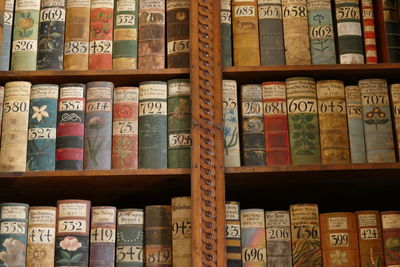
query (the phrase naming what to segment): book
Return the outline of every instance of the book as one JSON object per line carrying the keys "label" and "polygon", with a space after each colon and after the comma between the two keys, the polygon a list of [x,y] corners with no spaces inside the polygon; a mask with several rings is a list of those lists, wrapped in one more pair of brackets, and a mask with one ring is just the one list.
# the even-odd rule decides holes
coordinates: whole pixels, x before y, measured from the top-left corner
{"label": "book", "polygon": [[5,0],[4,19],[4,21],[2,33],[2,40],[0,52],[0,71],[8,71],[10,68],[11,45],[12,43],[13,20],[14,10],[14,0]]}
{"label": "book", "polygon": [[225,211],[226,223],[225,227],[226,247],[226,251],[227,267],[242,267],[242,260],[241,255],[242,257],[241,246],[241,237],[240,214],[240,203],[235,201],[226,201],[225,206]]}
{"label": "book", "polygon": [[222,0],[220,1],[221,5],[221,34],[222,56],[222,64],[225,68],[226,67],[232,66],[232,13],[232,8],[231,1],[229,0]]}
{"label": "book", "polygon": [[388,89],[386,80],[380,79],[363,79],[358,82],[361,92],[363,119],[364,133],[365,139],[367,162],[372,163],[395,162],[395,157],[393,137],[391,115],[389,103]]}
{"label": "book", "polygon": [[28,131],[30,93],[31,89],[31,82],[15,81],[17,82],[8,82],[5,84],[4,97],[2,131],[0,157],[0,170],[4,172],[22,172],[26,171]]}
{"label": "book", "polygon": [[86,86],[87,85],[78,83],[60,84],[58,106],[56,141],[56,170],[83,170],[84,148],[85,118]]}
{"label": "book", "polygon": [[321,164],[320,144],[317,105],[315,82],[312,78],[302,77],[295,77],[286,79],[287,101],[290,146],[291,160],[293,165],[306,165]]}
{"label": "book", "polygon": [[139,27],[138,56],[138,69],[161,69],[165,68],[165,11],[165,0],[139,0]]}
{"label": "book", "polygon": [[100,266],[107,267],[105,266],[114,267],[115,257],[115,248],[116,226],[116,208],[107,206],[98,206],[92,207],[91,216],[91,223],[90,254],[90,266]]}
{"label": "book", "polygon": [[265,148],[264,122],[263,113],[263,104],[262,87],[258,84],[241,85],[241,91],[242,109],[241,107],[242,115],[242,132],[243,148],[242,152],[243,158],[243,166],[264,166],[266,161]]}
{"label": "book", "polygon": [[400,248],[398,245],[400,238],[400,211],[387,211],[385,212],[381,212],[382,226],[382,236],[383,246],[385,258],[385,267],[395,267],[400,264]]}
{"label": "book", "polygon": [[167,40],[168,68],[188,68],[189,66],[190,55],[189,34],[189,12],[190,0],[166,0],[166,6]]}
{"label": "book", "polygon": [[168,81],[168,95],[167,99],[168,119],[168,168],[191,168],[191,118],[190,83],[189,79],[174,79]]}
{"label": "book", "polygon": [[233,0],[232,3],[233,14],[232,12],[233,44],[233,58],[235,66],[260,66],[260,58],[259,35],[257,11],[257,0]]}
{"label": "book", "polygon": [[391,107],[393,116],[394,124],[394,131],[396,139],[396,142],[397,146],[395,150],[398,157],[400,154],[400,83],[395,83],[397,84],[391,84],[390,88],[391,98]]}
{"label": "book", "polygon": [[5,1],[6,0],[0,0],[0,31],[0,56],[1,54],[2,45],[3,37],[4,23]]}
{"label": "book", "polygon": [[138,87],[115,87],[114,92],[113,119],[112,157],[112,169],[138,169],[138,107],[139,91]]}
{"label": "book", "polygon": [[112,113],[113,93],[114,85],[110,82],[89,82],[87,85],[87,94],[85,126],[85,144],[84,169],[87,170],[93,169],[102,170],[107,170],[111,169],[112,141]]}
{"label": "book", "polygon": [[55,247],[55,239],[56,217],[56,207],[39,206],[29,207],[29,221],[28,228],[27,251],[27,256],[26,267],[54,267]]}
{"label": "book", "polygon": [[168,151],[167,122],[167,83],[160,81],[149,81],[140,83],[139,88],[139,168],[168,168]]}
{"label": "book", "polygon": [[28,139],[27,148],[27,170],[32,171],[54,171],[56,158],[55,156],[56,146],[57,109],[58,95],[59,87],[55,84],[38,84],[32,86],[30,98],[29,121]]}
{"label": "book", "polygon": [[191,244],[192,240],[192,233],[191,229],[192,223],[192,219],[191,197],[175,197],[171,199],[171,203],[172,235],[172,249],[173,267],[190,267],[192,263],[192,256],[191,258],[192,248]]}
{"label": "book", "polygon": [[[4,96],[4,92],[5,90],[3,86],[0,86],[0,136],[1,136],[2,126],[3,114],[3,110]],[[1,138],[0,139],[0,145],[1,143]]]}
{"label": "book", "polygon": [[284,82],[265,82],[262,84],[263,94],[263,103],[265,139],[266,149],[266,164],[271,165],[290,164],[289,132],[288,131],[288,117],[286,103],[286,87]]}
{"label": "book", "polygon": [[374,13],[373,0],[362,0],[360,1],[362,13],[363,38],[365,53],[365,63],[369,64],[373,64],[378,62],[377,46],[376,41],[375,27],[374,18],[375,20]]}

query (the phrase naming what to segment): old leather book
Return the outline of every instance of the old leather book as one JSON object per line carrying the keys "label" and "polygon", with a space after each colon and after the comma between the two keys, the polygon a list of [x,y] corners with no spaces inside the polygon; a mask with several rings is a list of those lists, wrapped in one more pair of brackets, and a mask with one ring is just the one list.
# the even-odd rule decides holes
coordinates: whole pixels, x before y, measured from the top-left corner
{"label": "old leather book", "polygon": [[400,150],[400,141],[399,143],[400,137],[400,83],[395,83],[397,84],[393,84],[390,86],[391,98],[391,105],[394,123],[394,132],[395,134],[397,146],[395,150],[398,157],[399,156]]}
{"label": "old leather book", "polygon": [[[3,113],[4,96],[4,92],[5,90],[3,86],[0,86],[0,137],[1,135],[2,129]],[[1,143],[1,137],[0,139],[0,145]]]}
{"label": "old leather book", "polygon": [[38,84],[32,86],[30,100],[29,127],[28,135],[27,156],[27,169],[30,171],[48,171],[55,170],[56,133],[57,121],[57,113],[58,93],[59,89],[57,84]]}
{"label": "old leather book", "polygon": [[229,0],[221,0],[221,34],[222,56],[222,63],[224,67],[227,67],[232,66],[232,56],[233,58],[232,51],[232,8],[231,1]]}
{"label": "old leather book", "polygon": [[365,52],[365,63],[369,64],[373,64],[378,62],[378,56],[377,51],[376,38],[374,18],[374,13],[373,0],[362,0],[360,1],[362,13],[363,36]]}
{"label": "old leather book", "polygon": [[227,267],[242,267],[241,237],[240,214],[240,206],[239,202],[233,201],[226,201],[225,206],[225,213],[226,223],[225,227],[226,241],[226,251]]}
{"label": "old leather book", "polygon": [[0,58],[0,71],[8,71],[10,68],[10,60],[11,52],[12,36],[13,24],[14,4],[14,0],[5,0],[4,3],[5,3],[4,16],[4,21],[2,35],[1,51]]}
{"label": "old leather book", "polygon": [[381,212],[382,224],[382,237],[385,259],[385,267],[395,267],[400,264],[400,260],[399,256],[400,249],[398,245],[398,241],[400,240],[400,211],[387,211]]}
{"label": "old leather book", "polygon": [[377,23],[381,26],[383,31],[380,35],[379,42],[381,49],[382,53],[380,56],[381,62],[400,62],[400,24],[398,10],[398,1],[394,0],[377,0],[376,3],[377,11],[376,9],[377,19]]}
{"label": "old leather book", "polygon": [[171,207],[172,211],[171,215],[172,219],[172,245],[173,267],[190,267],[192,263],[191,252],[192,254],[192,248],[191,244],[192,238],[191,224],[192,226],[191,211],[192,213],[191,204],[191,197],[176,197],[171,199]]}

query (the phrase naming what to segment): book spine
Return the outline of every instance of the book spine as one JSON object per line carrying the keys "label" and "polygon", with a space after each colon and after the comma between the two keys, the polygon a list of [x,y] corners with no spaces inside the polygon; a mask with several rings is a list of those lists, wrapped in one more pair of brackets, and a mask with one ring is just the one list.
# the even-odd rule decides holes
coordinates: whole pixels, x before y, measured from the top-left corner
{"label": "book spine", "polygon": [[4,21],[4,25],[2,35],[3,33],[3,37],[1,45],[0,64],[0,71],[8,71],[10,68],[10,58],[11,46],[12,34],[13,26],[14,4],[14,0],[5,0]]}
{"label": "book spine", "polygon": [[92,207],[90,249],[90,266],[114,267],[115,257],[115,248],[116,226],[116,208],[112,207],[99,206],[97,207]]}
{"label": "book spine", "polygon": [[394,130],[396,138],[396,143],[397,145],[396,150],[396,154],[400,156],[400,83],[395,83],[397,84],[393,84],[390,86],[391,98],[391,106],[394,119]]}
{"label": "book spine", "polygon": [[138,64],[139,69],[161,69],[165,68],[165,0],[139,0],[139,39],[138,43],[139,47]]}
{"label": "book spine", "polygon": [[395,0],[378,0],[377,3],[377,7],[378,19],[381,25],[383,25],[384,33],[382,34],[384,43],[380,46],[384,49],[383,54],[383,62],[388,62],[392,63],[396,62],[400,62],[400,27],[398,11],[398,2]]}
{"label": "book spine", "polygon": [[63,70],[63,64],[64,42],[65,25],[66,5],[65,0],[53,0],[49,1],[42,1],[40,13],[38,44],[37,67],[38,70]]}
{"label": "book spine", "polygon": [[267,211],[265,214],[266,234],[267,264],[268,267],[292,267],[291,237],[290,232],[290,216],[288,211]]}
{"label": "book spine", "polygon": [[28,125],[29,117],[29,105],[31,86],[31,82],[9,82],[5,84],[2,133],[1,141],[0,164],[0,170],[4,172],[22,172],[26,171]]}
{"label": "book spine", "polygon": [[222,56],[222,63],[224,67],[227,67],[232,66],[232,8],[231,1],[229,0],[221,0],[221,34]]}
{"label": "book spine", "polygon": [[116,0],[116,4],[114,12],[114,30],[113,55],[113,62],[112,66],[114,70],[131,69],[137,69],[137,60],[138,54],[137,50],[138,44],[138,0]]}
{"label": "book spine", "polygon": [[191,266],[192,260],[191,254],[192,250],[191,245],[191,240],[192,236],[191,227],[192,223],[191,216],[192,209],[191,208],[191,197],[176,197],[171,199],[172,219],[172,249],[173,265],[174,267]]}
{"label": "book spine", "polygon": [[101,170],[107,170],[111,169],[112,135],[112,111],[113,93],[114,85],[110,82],[89,82],[87,85],[87,95],[85,129],[85,145],[84,168],[86,170],[94,169]]}
{"label": "book spine", "polygon": [[139,168],[167,168],[168,164],[167,153],[168,155],[167,118],[167,82],[152,82],[141,82],[139,88]]}
{"label": "book spine", "polygon": [[376,41],[375,27],[374,18],[374,9],[372,0],[361,0],[362,17],[363,31],[363,38],[365,51],[366,61],[367,64],[374,64],[378,62],[377,48]]}
{"label": "book spine", "polygon": [[259,30],[258,29],[257,4],[257,0],[232,0],[233,18],[233,50],[234,66],[259,66],[260,64]]}
{"label": "book spine", "polygon": [[55,267],[75,266],[84,267],[88,267],[89,257],[90,212],[90,201],[82,200],[62,200],[57,202],[57,215],[55,257]]}
{"label": "book spine", "polygon": [[285,57],[283,35],[282,12],[282,5],[281,0],[258,0],[258,18],[259,22],[260,42],[261,65],[285,65]]}
{"label": "book spine", "polygon": [[27,258],[26,267],[54,267],[55,247],[55,239],[56,217],[56,207],[31,207],[29,210],[28,241],[27,242]]}
{"label": "book spine", "polygon": [[27,169],[30,171],[55,171],[56,132],[57,120],[58,85],[52,84],[39,84],[32,86],[30,100],[29,125],[27,151]]}
{"label": "book spine", "polygon": [[312,78],[296,77],[294,78],[286,79],[287,97],[288,117],[290,149],[292,164],[297,165],[306,165],[319,164],[321,163],[319,131],[315,82]]}
{"label": "book spine", "polygon": [[0,223],[1,227],[0,236],[0,267],[8,267],[13,266],[18,267],[22,267],[26,266],[27,237],[28,219],[28,211],[29,207],[27,204],[17,203],[2,203],[0,206]]}
{"label": "book spine", "polygon": [[90,21],[90,0],[66,0],[66,24],[65,33],[64,56],[64,70],[88,70],[89,41]]}
{"label": "book spine", "polygon": [[171,206],[146,206],[145,211],[146,216],[145,219],[145,243],[146,263],[146,267],[172,267],[172,237],[171,214]]}
{"label": "book spine", "polygon": [[389,102],[388,89],[386,80],[380,79],[365,79],[358,82],[361,91],[361,95],[365,140],[367,160],[368,163],[372,163],[395,162],[395,154],[393,138],[391,115]]}
{"label": "book spine", "polygon": [[382,236],[383,246],[385,258],[385,267],[395,267],[400,265],[400,249],[396,242],[400,239],[400,212],[396,211],[389,211],[387,212],[381,212],[382,226]]}
{"label": "book spine", "polygon": [[138,105],[139,91],[138,87],[117,87],[114,91],[113,122],[112,156],[112,169],[138,169]]}
{"label": "book spine", "polygon": [[331,5],[331,0],[307,0],[308,19],[309,31],[310,44],[311,58],[312,64],[336,64],[335,36],[334,31],[332,18]]}
{"label": "book spine", "polygon": [[144,252],[143,248],[144,240],[144,229],[143,231],[144,214],[142,209],[122,209],[118,210],[117,223],[117,230],[116,253],[116,267],[144,267]]}
{"label": "book spine", "polygon": [[320,236],[319,217],[318,206],[314,204],[296,204],[290,206],[291,227],[292,245],[293,267],[301,267],[305,266],[322,267],[322,260]]}
{"label": "book spine", "polygon": [[189,66],[190,53],[189,38],[189,12],[190,0],[166,0],[167,30],[167,42],[168,64],[168,68],[188,68]]}
{"label": "book spine", "polygon": [[168,81],[168,98],[167,102],[168,116],[168,168],[190,168],[191,164],[191,112],[190,89],[190,83],[188,79],[175,79]]}
{"label": "book spine", "polygon": [[242,116],[243,158],[243,166],[264,166],[266,161],[265,158],[265,141],[264,128],[262,86],[257,84],[250,84],[248,85],[242,85],[241,89],[242,105]]}
{"label": "book spine", "polygon": [[266,150],[266,165],[273,165],[290,164],[289,134],[288,129],[288,119],[286,101],[286,87],[284,82],[265,82],[262,84],[263,92],[263,102],[265,138]]}
{"label": "book spine", "polygon": [[38,43],[38,30],[39,22],[40,0],[16,0],[15,7],[12,49],[11,70],[14,71],[31,71],[36,70],[37,53]]}
{"label": "book spine", "polygon": [[3,116],[3,112],[4,96],[5,90],[3,86],[0,86],[0,143],[1,145],[1,140],[2,126]]}
{"label": "book spine", "polygon": [[227,267],[242,267],[241,248],[241,239],[240,216],[240,206],[239,202],[233,201],[227,201],[225,205],[225,209],[226,223],[225,227],[226,239],[226,251]]}
{"label": "book spine", "polygon": [[85,84],[73,83],[65,84],[60,85],[59,99],[58,104],[57,133],[56,144],[56,170],[83,170],[84,144],[84,133],[86,88]]}
{"label": "book spine", "polygon": [[4,23],[5,4],[5,0],[0,0],[0,54],[1,56],[2,43],[3,39]]}

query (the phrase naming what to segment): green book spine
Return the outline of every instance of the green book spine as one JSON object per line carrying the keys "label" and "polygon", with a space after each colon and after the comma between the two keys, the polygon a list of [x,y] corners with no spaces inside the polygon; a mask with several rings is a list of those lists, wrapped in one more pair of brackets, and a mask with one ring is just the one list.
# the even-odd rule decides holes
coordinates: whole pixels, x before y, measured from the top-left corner
{"label": "green book spine", "polygon": [[229,0],[221,0],[221,22],[222,56],[222,62],[224,67],[227,67],[232,66],[232,18],[231,1]]}

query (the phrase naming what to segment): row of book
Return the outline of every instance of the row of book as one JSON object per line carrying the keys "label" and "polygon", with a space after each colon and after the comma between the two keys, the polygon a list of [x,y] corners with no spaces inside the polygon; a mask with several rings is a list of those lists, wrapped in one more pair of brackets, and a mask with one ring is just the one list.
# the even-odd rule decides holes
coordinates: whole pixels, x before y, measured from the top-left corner
{"label": "row of book", "polygon": [[30,208],[28,204],[16,203],[6,203],[0,204],[0,266],[28,267],[105,266],[113,267],[142,266],[191,267],[191,197],[176,197],[171,200],[171,205],[155,205],[147,206],[143,209],[131,208],[117,209],[111,206],[97,206],[91,207],[91,202],[86,200],[61,200],[57,202],[57,207],[45,206],[34,206]]}
{"label": "row of book", "polygon": [[98,170],[152,168],[190,168],[191,122],[190,84],[188,79],[174,79],[167,82],[159,81],[149,81],[140,83],[139,87],[116,87],[110,82],[71,83],[58,85],[54,84],[37,84],[32,86],[30,82],[19,81],[6,83],[4,90],[0,90],[0,103],[3,114],[0,157],[0,171],[8,172],[67,170]]}
{"label": "row of book", "polygon": [[[400,133],[400,83],[390,84],[390,95],[386,79],[365,79],[358,81],[358,85],[345,85],[343,81],[337,80],[321,80],[316,82],[313,78],[305,77],[288,78],[285,82],[268,81],[261,84],[249,84],[241,85],[240,90],[241,99],[238,103],[236,80],[223,80],[223,101],[225,166],[255,166],[285,164],[302,165],[364,163],[374,163],[395,162],[400,149],[399,143]],[[241,110],[241,116],[237,113]]]}
{"label": "row of book", "polygon": [[0,0],[0,18],[4,17],[4,26],[2,19],[0,26],[0,70],[6,71],[10,69],[14,71],[53,70],[80,70],[163,69],[166,65],[170,68],[189,67],[189,0],[114,0],[46,0]]}
{"label": "row of book", "polygon": [[[400,62],[400,30],[398,0],[333,0],[334,6],[329,0],[221,0],[221,22],[223,66],[231,66],[233,56],[233,65],[238,66],[284,65],[331,64],[350,64],[377,63],[379,58],[381,62]],[[375,24],[382,31],[376,39]],[[377,51],[377,40],[379,49],[380,55]]]}
{"label": "row of book", "polygon": [[392,267],[400,265],[400,211],[370,211],[319,213],[318,206],[314,204],[295,204],[290,206],[290,211],[265,211],[261,209],[239,209],[239,202],[231,201],[226,203],[226,217],[227,267],[248,267],[252,266],[263,267],[290,267],[294,266],[333,267]]}

